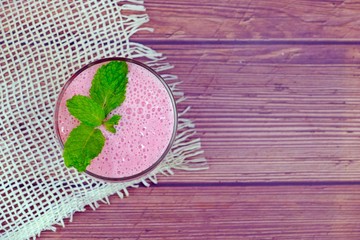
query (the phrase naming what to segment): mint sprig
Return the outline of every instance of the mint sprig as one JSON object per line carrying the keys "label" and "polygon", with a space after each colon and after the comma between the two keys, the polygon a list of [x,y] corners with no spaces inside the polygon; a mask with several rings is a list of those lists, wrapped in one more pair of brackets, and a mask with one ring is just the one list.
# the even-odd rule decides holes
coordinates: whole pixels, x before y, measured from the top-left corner
{"label": "mint sprig", "polygon": [[116,133],[115,125],[118,125],[121,115],[113,115],[110,119],[106,119],[110,113],[124,102],[126,92],[128,68],[126,62],[116,61],[111,61],[98,69],[92,81],[92,85],[90,89],[90,96],[76,95],[67,101],[66,105],[71,115],[78,119],[81,124],[72,130],[64,146],[63,156],[66,167],[74,167],[80,172],[85,171],[91,160],[98,156],[101,152],[105,143],[105,137],[98,127],[104,125],[105,129],[112,133]]}

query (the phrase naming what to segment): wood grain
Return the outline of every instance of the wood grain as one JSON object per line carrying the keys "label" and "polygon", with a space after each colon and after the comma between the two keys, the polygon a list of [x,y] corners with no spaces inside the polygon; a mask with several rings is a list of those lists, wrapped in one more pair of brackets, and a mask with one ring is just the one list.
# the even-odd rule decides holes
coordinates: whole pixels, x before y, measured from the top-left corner
{"label": "wood grain", "polygon": [[197,173],[182,172],[171,178],[161,180],[173,182],[236,182],[291,181],[355,181],[359,180],[360,164],[359,158],[360,150],[360,102],[359,90],[360,86],[360,70],[358,66],[360,62],[360,47],[356,45],[225,45],[202,44],[204,45],[178,45],[174,51],[173,45],[156,45],[152,47],[164,53],[175,66],[170,72],[178,75],[183,81],[181,87],[189,98],[185,104],[192,106],[192,110],[186,115],[196,123],[210,167],[208,171]]}
{"label": "wood grain", "polygon": [[169,240],[188,239],[262,239],[293,240],[300,239],[304,240],[311,239],[340,239],[355,240],[360,236],[359,225],[360,204],[359,186],[328,186],[324,185],[314,186],[281,186],[271,187],[261,186],[239,187],[233,186],[201,187],[168,187],[160,185],[150,189],[141,188],[131,191],[132,197],[122,200],[115,196],[110,198],[112,204],[108,206],[102,206],[95,212],[88,208],[85,213],[75,215],[73,223],[65,222],[66,228],[61,230],[56,234],[49,232],[43,232],[40,239],[165,239]]}
{"label": "wood grain", "polygon": [[360,22],[358,15],[360,8],[360,2],[356,1],[340,0],[319,1],[305,0],[296,1],[290,0],[274,1],[262,0],[258,1],[244,0],[229,0],[225,1],[211,0],[172,0],[164,2],[163,0],[152,0],[146,2],[148,13],[151,19],[149,26],[155,29],[155,33],[139,32],[134,38],[155,41],[164,40],[217,41],[232,40],[236,41],[247,40],[310,40],[317,41],[321,40],[346,41],[353,40],[358,41],[360,36]]}

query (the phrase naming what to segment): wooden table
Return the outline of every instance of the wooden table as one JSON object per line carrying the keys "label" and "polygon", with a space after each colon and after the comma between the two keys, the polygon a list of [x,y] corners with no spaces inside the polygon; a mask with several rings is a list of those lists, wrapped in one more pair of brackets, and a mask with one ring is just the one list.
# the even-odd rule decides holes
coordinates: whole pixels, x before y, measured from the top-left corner
{"label": "wooden table", "polygon": [[182,87],[189,99],[186,103],[193,107],[187,116],[195,121],[210,167],[209,171],[197,172],[177,172],[174,177],[161,177],[159,185],[149,188],[131,189],[129,198],[121,200],[116,196],[111,197],[111,205],[102,205],[98,210],[75,214],[72,223],[65,221],[66,226],[55,233],[48,231],[41,234],[41,239],[264,239],[347,239],[360,239],[360,16],[360,2],[335,0],[323,1],[301,0],[260,1],[242,0],[147,0],[146,5],[151,21],[146,25],[155,28],[155,33],[141,32],[133,39],[164,53],[175,67],[170,73],[178,75],[183,81]]}

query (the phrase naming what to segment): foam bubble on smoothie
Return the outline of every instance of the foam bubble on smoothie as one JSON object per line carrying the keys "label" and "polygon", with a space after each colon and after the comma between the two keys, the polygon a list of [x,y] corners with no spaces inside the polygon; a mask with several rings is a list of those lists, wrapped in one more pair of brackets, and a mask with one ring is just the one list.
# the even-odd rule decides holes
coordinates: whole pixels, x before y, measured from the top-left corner
{"label": "foam bubble on smoothie", "polygon": [[[142,172],[152,166],[162,155],[166,149],[172,137],[174,125],[174,112],[170,96],[165,88],[155,75],[137,64],[132,63],[128,63],[128,67],[129,71],[126,98],[123,104],[112,112],[108,118],[114,114],[118,114],[122,116],[119,124],[115,126],[117,133],[113,134],[100,127],[106,139],[105,145],[102,151],[98,157],[92,160],[92,164],[87,167],[88,171],[97,175],[110,178],[119,178],[132,176]],[[89,95],[89,91],[93,77],[99,67],[107,63],[102,63],[89,68],[78,75],[67,88],[60,103],[58,119],[60,133],[62,141],[65,142],[71,130],[80,123],[70,115],[66,107],[66,100],[77,94],[85,95]]]}

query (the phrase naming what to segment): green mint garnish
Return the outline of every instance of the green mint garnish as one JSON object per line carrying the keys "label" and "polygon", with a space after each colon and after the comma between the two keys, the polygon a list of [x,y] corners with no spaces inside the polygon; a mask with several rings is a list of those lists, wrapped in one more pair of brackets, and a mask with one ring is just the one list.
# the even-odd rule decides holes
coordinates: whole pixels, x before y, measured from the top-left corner
{"label": "green mint garnish", "polygon": [[75,167],[79,172],[83,172],[90,163],[92,159],[99,155],[100,151],[101,152],[105,142],[105,138],[100,130],[91,126],[82,123],[72,130],[64,146],[64,152],[63,154],[64,158],[66,167]]}
{"label": "green mint garnish", "polygon": [[121,118],[121,116],[119,115],[115,115],[113,116],[108,120],[104,122],[104,126],[109,132],[116,133],[116,130],[114,126],[115,124],[116,126]]}
{"label": "green mint garnish", "polygon": [[102,125],[111,133],[116,133],[115,125],[119,123],[121,116],[117,115],[113,115],[110,119],[106,119],[109,113],[121,105],[125,99],[128,68],[126,62],[115,61],[111,61],[98,69],[92,81],[92,85],[90,89],[90,96],[75,95],[71,99],[67,100],[66,105],[70,113],[82,123],[72,130],[64,146],[64,150],[63,155],[66,167],[75,167],[79,172],[85,171],[91,160],[98,156],[101,152],[105,143],[105,137],[98,127]]}
{"label": "green mint garnish", "polygon": [[105,118],[105,114],[104,111],[101,106],[98,105],[94,100],[89,97],[80,95],[76,95],[71,98],[72,99],[67,100],[66,105],[71,115],[75,117],[81,122],[89,126],[91,126],[95,127],[100,126]]}
{"label": "green mint garnish", "polygon": [[107,115],[113,110],[119,106],[125,100],[125,96],[127,80],[127,76],[128,68],[126,62],[121,62],[113,61],[101,67],[96,73],[92,82],[92,85],[90,89],[90,95],[92,99],[96,102],[104,109],[105,115]]}

